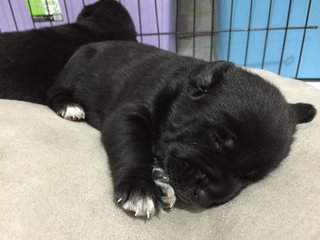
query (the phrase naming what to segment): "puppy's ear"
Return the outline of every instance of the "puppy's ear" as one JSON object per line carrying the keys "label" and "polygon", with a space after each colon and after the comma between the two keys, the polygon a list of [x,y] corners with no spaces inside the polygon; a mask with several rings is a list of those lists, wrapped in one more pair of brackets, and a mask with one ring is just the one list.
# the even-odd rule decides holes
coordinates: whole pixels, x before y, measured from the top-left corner
{"label": "puppy's ear", "polygon": [[211,89],[212,89],[215,84],[216,83],[223,80],[223,76],[226,71],[231,67],[235,65],[234,64],[230,62],[222,61],[218,61],[214,62],[206,63],[200,65],[190,73],[189,79],[190,79],[189,93],[194,99],[200,98],[204,95]]}
{"label": "puppy's ear", "polygon": [[297,103],[295,104],[290,104],[290,106],[296,118],[298,124],[312,121],[315,116],[317,112],[317,111],[313,105],[304,103]]}

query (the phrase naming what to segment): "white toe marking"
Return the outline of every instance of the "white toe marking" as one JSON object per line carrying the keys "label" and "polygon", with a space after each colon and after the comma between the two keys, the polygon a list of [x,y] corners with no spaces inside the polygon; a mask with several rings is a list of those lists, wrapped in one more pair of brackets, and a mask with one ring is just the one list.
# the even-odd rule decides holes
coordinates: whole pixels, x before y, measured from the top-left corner
{"label": "white toe marking", "polygon": [[85,113],[83,109],[80,105],[76,104],[71,104],[73,105],[67,105],[66,108],[63,109],[58,112],[58,116],[59,115],[66,119],[71,120],[80,120],[85,119]]}
{"label": "white toe marking", "polygon": [[122,208],[128,211],[135,212],[135,216],[138,217],[147,217],[148,219],[155,214],[155,206],[154,202],[152,198],[148,196],[142,196],[138,194],[131,196],[122,206]]}
{"label": "white toe marking", "polygon": [[163,169],[159,167],[154,166],[153,170],[152,171],[153,176],[154,180],[161,180],[163,182],[169,182],[169,180],[168,176],[165,175],[167,174],[165,174]]}
{"label": "white toe marking", "polygon": [[176,199],[175,192],[173,188],[170,184],[157,180],[155,180],[156,185],[160,187],[164,195],[165,196],[161,197],[162,202],[163,202],[169,205],[170,209],[171,208],[175,205]]}
{"label": "white toe marking", "polygon": [[155,184],[161,189],[163,195],[161,198],[162,203],[169,206],[170,209],[174,207],[176,200],[175,192],[173,188],[169,183],[169,179],[164,172],[165,171],[161,168],[156,166],[153,168],[153,172],[154,180]]}
{"label": "white toe marking", "polygon": [[159,173],[164,174],[164,170],[162,168],[158,167],[154,167],[152,171],[153,173],[156,172],[161,172]]}

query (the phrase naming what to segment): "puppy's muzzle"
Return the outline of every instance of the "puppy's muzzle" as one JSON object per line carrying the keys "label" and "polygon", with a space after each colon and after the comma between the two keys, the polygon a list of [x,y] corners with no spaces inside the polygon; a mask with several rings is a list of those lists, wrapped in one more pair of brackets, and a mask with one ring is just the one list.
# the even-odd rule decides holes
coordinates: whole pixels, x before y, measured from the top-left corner
{"label": "puppy's muzzle", "polygon": [[176,164],[168,164],[170,165],[167,169],[170,176],[171,182],[176,189],[178,198],[184,202],[203,208],[211,207],[223,204],[227,202],[239,194],[244,187],[244,185],[238,180],[232,177],[227,174],[223,174],[220,169],[216,168],[209,172],[205,172],[198,167],[192,164],[180,161],[177,161]]}
{"label": "puppy's muzzle", "polygon": [[207,181],[202,183],[195,188],[194,194],[192,198],[192,201],[201,207],[207,208],[223,204],[229,201],[239,194],[243,186],[236,181],[231,178],[223,179]]}

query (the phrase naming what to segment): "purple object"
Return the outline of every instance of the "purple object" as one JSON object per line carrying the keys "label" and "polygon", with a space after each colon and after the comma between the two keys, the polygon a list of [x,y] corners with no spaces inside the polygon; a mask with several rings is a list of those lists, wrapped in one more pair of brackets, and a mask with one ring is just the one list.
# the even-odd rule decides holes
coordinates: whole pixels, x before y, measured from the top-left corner
{"label": "purple object", "polygon": [[[141,42],[159,47],[166,50],[172,51],[176,50],[175,38],[174,34],[168,34],[158,35],[158,33],[172,33],[176,32],[175,26],[176,16],[176,0],[122,0],[121,2],[128,10],[135,23],[137,32],[143,34],[137,38]],[[0,1],[0,28],[1,32],[23,31],[28,29],[46,27],[55,26],[75,21],[77,16],[83,7],[83,0],[59,0],[63,16],[63,21],[55,22],[49,22],[33,23],[32,19],[28,10],[26,2],[23,0],[8,0],[6,1]],[[96,2],[96,0],[84,0],[85,4],[90,4]]]}

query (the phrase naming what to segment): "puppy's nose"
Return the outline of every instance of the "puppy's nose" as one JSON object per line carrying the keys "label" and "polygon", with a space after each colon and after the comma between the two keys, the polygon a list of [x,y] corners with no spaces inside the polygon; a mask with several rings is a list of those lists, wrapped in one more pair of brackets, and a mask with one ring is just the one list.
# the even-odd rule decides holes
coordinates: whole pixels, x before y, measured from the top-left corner
{"label": "puppy's nose", "polygon": [[223,204],[227,202],[233,198],[237,195],[238,195],[241,190],[241,186],[238,184],[231,182],[229,182],[225,181],[227,182],[214,183],[212,182],[200,184],[195,190],[193,198],[193,201],[201,207],[202,207],[206,208]]}

